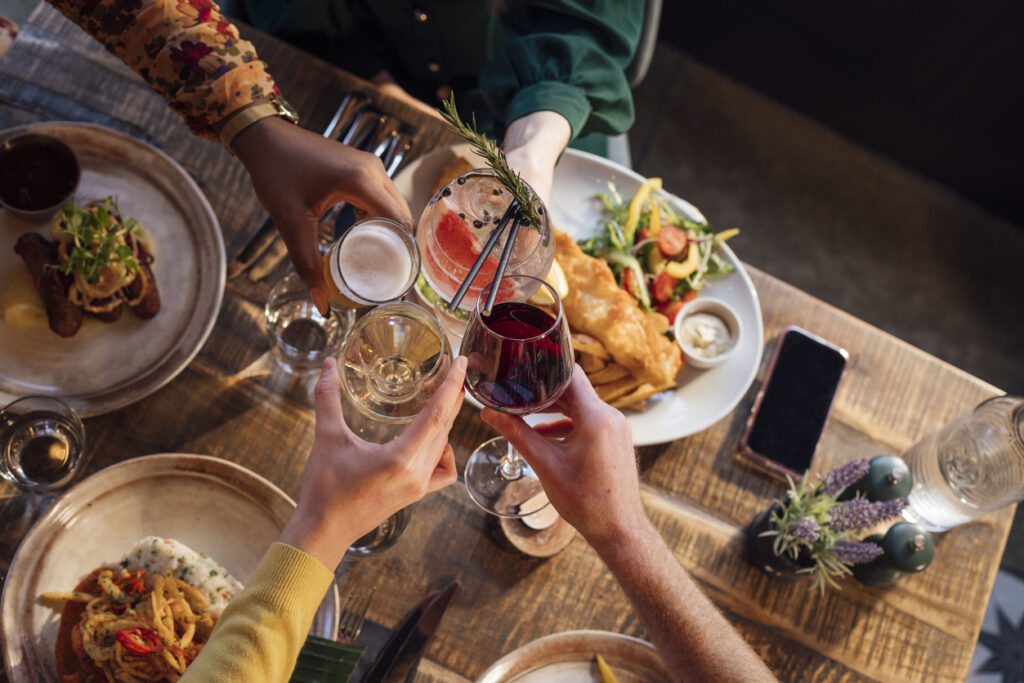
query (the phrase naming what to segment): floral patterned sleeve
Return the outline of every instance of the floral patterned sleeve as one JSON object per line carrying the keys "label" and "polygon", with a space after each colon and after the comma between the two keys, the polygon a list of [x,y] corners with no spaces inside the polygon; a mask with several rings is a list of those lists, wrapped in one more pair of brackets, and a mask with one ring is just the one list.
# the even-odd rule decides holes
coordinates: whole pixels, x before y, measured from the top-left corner
{"label": "floral patterned sleeve", "polygon": [[252,44],[240,38],[237,29],[219,11],[219,7],[210,0],[50,0],[57,9],[80,26],[138,73],[183,117],[194,134],[213,140],[218,140],[214,125],[229,114],[265,96],[280,94],[264,63],[259,60]]}

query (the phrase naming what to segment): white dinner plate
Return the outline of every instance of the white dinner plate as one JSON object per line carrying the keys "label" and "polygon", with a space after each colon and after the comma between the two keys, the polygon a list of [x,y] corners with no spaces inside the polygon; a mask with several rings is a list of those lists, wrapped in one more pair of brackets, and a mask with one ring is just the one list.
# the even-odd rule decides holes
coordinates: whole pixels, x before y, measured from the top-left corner
{"label": "white dinner plate", "polygon": [[558,633],[537,639],[505,655],[491,666],[478,678],[477,683],[600,683],[595,656],[600,653],[620,683],[660,683],[671,679],[654,647],[646,641],[617,633],[591,630],[581,630]]}
{"label": "white dinner plate", "polygon": [[[709,279],[699,296],[717,298],[731,305],[742,323],[743,331],[735,350],[725,362],[709,370],[684,367],[678,375],[676,388],[652,396],[643,412],[626,411],[635,445],[640,446],[669,442],[706,429],[730,413],[751,385],[760,363],[763,346],[763,322],[757,294],[745,269],[728,245],[723,245],[721,256],[736,269],[728,276]],[[632,171],[598,156],[567,148],[555,169],[551,206],[552,224],[579,240],[602,232],[600,206],[594,195],[606,190],[608,181],[614,182],[623,198],[631,198],[645,179]],[[395,184],[408,201],[415,220],[429,201],[432,189],[442,169],[457,153],[469,157],[473,155],[470,147],[464,144],[438,150],[414,160],[397,175]],[[706,220],[695,207],[682,199],[671,197],[676,212],[700,223]],[[530,415],[528,421],[534,424],[551,419],[551,415]]]}
{"label": "white dinner plate", "polygon": [[[150,320],[141,320],[128,311],[110,325],[88,314],[74,337],[61,338],[46,327],[25,329],[0,321],[0,405],[26,395],[51,395],[64,399],[84,417],[116,410],[153,392],[174,378],[195,356],[213,328],[222,300],[226,267],[225,251],[219,224],[205,196],[184,169],[159,149],[109,128],[83,123],[41,123],[0,131],[0,141],[24,133],[48,134],[64,140],[75,152],[83,173],[75,196],[84,201],[115,195],[123,215],[137,219],[151,236],[155,260],[152,267],[161,298],[161,311]],[[20,233],[34,231],[49,236],[47,226],[29,222],[0,208],[0,293],[6,290],[12,278],[26,276],[27,269],[22,259],[12,249]]]}
{"label": "white dinner plate", "polygon": [[[186,454],[159,454],[130,459],[99,471],[70,489],[40,518],[20,544],[7,574],[0,606],[0,626],[6,670],[11,683],[56,682],[54,647],[61,613],[39,602],[39,594],[49,591],[70,591],[96,567],[119,562],[140,539],[152,535],[175,539],[222,564],[231,575],[246,583],[272,542],[276,540],[296,504],[276,486],[250,470],[220,458]],[[333,583],[315,617],[311,634],[333,639],[337,622],[338,596]]]}

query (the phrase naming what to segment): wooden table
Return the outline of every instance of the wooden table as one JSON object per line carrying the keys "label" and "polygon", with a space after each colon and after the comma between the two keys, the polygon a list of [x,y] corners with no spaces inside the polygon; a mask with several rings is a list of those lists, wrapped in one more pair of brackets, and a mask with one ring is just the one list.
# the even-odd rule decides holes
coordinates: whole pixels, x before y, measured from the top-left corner
{"label": "wooden table", "polygon": [[[852,581],[820,598],[804,584],[775,583],[744,560],[743,530],[752,517],[784,493],[781,486],[735,463],[739,438],[765,368],[732,414],[704,432],[671,443],[639,449],[648,512],[681,562],[782,680],[962,680],[966,673],[1013,515],[1008,508],[937,537],[936,562],[924,573],[903,577],[892,589],[870,589]],[[643,627],[608,571],[580,536],[562,553],[546,561],[529,559],[502,548],[494,539],[495,521],[472,504],[460,484],[426,498],[413,508],[409,527],[393,550],[359,562],[342,580],[344,590],[381,581],[368,617],[390,627],[432,586],[447,577],[459,577],[464,585],[420,664],[418,681],[460,681],[477,677],[496,657],[543,635],[574,629],[601,629],[644,637]],[[205,453],[233,460],[272,480],[294,497],[312,438],[314,416],[308,408],[253,380],[239,380],[237,374],[268,350],[260,322],[270,276],[255,283],[242,276],[229,282],[217,325],[197,358],[168,386],[127,408],[85,421],[90,445],[87,473],[128,458],[159,452]],[[0,65],[0,128],[47,118],[87,120],[115,127],[163,148],[194,176],[220,218],[229,254],[234,254],[262,215],[243,168],[216,145],[191,137],[183,124],[123,66],[47,6],[41,6]],[[918,438],[998,392],[993,387],[755,269],[749,268],[762,303],[767,341],[794,323],[843,345],[852,359],[821,449],[819,468],[882,452],[900,452]],[[247,31],[310,130],[321,130],[345,91],[366,92],[380,109],[397,115],[419,128],[413,155],[450,141],[452,137],[427,117],[374,91],[371,86],[270,38]],[[6,483],[0,490],[0,568],[8,565],[21,535],[11,531],[22,513],[23,499]],[[492,434],[469,406],[459,416],[451,438],[461,467],[475,445]]]}

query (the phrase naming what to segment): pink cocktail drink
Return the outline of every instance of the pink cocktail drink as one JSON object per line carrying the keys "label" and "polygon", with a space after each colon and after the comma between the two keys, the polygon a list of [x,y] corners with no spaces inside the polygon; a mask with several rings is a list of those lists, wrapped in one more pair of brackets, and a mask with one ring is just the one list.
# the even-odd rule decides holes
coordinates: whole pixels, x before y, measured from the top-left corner
{"label": "pink cocktail drink", "polygon": [[[431,287],[446,301],[450,301],[466,277],[512,200],[511,194],[488,168],[467,172],[451,181],[434,196],[422,213],[416,233],[422,264],[422,272]],[[547,275],[554,257],[554,242],[547,210],[531,191],[540,224],[523,223],[514,242],[505,275],[522,274],[543,278]],[[500,257],[510,230],[506,230],[474,279],[460,305],[464,310],[471,310],[482,289],[494,279]],[[498,301],[510,299],[515,287],[514,281],[504,281],[499,289]],[[522,279],[535,289],[537,281]],[[534,292],[515,293],[527,297]]]}

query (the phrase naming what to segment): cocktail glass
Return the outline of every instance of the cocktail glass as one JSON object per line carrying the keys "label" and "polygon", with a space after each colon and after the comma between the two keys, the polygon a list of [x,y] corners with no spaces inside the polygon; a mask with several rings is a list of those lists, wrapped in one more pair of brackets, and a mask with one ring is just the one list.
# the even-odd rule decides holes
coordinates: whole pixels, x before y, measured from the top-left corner
{"label": "cocktail glass", "polygon": [[[478,169],[461,175],[451,181],[436,193],[422,212],[416,231],[416,237],[420,252],[422,273],[436,293],[447,302],[451,301],[511,202],[513,197],[490,169]],[[534,293],[550,269],[554,256],[554,239],[547,209],[531,189],[534,208],[540,220],[539,224],[523,223],[513,246],[505,273],[509,275],[529,275],[536,279],[502,281],[499,298],[514,296],[524,300]],[[481,290],[494,279],[500,257],[510,230],[506,230],[472,282],[459,307],[467,311],[472,310]],[[526,287],[523,291],[511,291],[516,287]]]}

